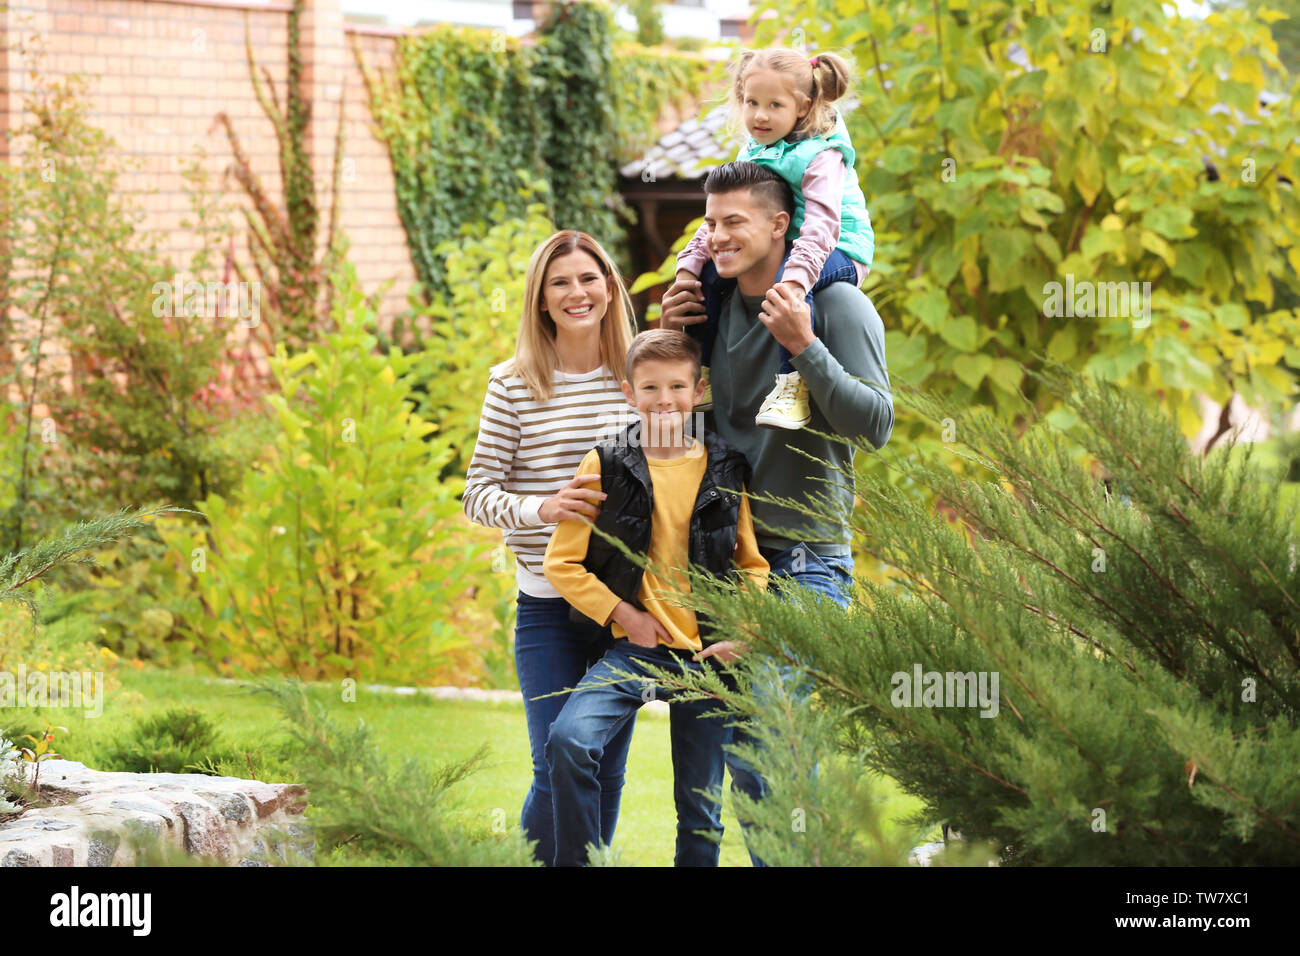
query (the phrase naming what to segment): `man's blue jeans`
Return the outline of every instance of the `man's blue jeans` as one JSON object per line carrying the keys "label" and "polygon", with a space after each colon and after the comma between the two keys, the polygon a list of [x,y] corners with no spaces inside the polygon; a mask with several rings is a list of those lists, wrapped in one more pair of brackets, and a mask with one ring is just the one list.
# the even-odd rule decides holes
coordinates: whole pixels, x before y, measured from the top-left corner
{"label": "man's blue jeans", "polygon": [[[544,750],[551,727],[567,701],[568,695],[541,697],[577,686],[590,667],[600,659],[613,642],[612,634],[588,619],[576,624],[569,619],[570,605],[563,598],[540,598],[519,592],[515,647],[516,669],[524,701],[534,777],[521,811],[521,826],[527,838],[536,842],[535,857],[545,865],[551,865],[555,856],[554,817],[549,769]],[[614,835],[634,721],[629,719],[610,739],[602,755],[596,775],[599,794],[599,830],[602,841],[608,843]]]}
{"label": "man's blue jeans", "polygon": [[[842,607],[848,607],[853,591],[853,560],[851,556],[818,555],[808,545],[801,543],[778,553],[761,548],[771,567],[771,580],[781,577],[790,578],[809,590],[829,597]],[[754,769],[735,755],[727,751],[725,755],[726,765],[731,775],[733,790],[739,791],[756,801],[763,799],[768,791],[766,783]],[[736,724],[728,729],[728,744],[753,744],[753,740],[743,724]],[[766,866],[751,850],[750,855],[752,864],[757,867]]]}
{"label": "man's blue jeans", "polygon": [[623,638],[593,667],[569,699],[551,729],[547,750],[555,814],[556,866],[583,865],[587,860],[587,844],[607,842],[598,828],[600,787],[596,774],[615,737],[622,733],[643,703],[656,698],[669,702],[671,746],[677,826],[675,866],[717,866],[722,830],[720,797],[723,778],[723,745],[726,718],[720,713],[704,716],[721,708],[717,701],[707,699],[683,701],[646,679],[621,676],[646,673],[640,664],[649,663],[672,673],[712,666],[712,658],[696,664],[691,651],[640,647]]}

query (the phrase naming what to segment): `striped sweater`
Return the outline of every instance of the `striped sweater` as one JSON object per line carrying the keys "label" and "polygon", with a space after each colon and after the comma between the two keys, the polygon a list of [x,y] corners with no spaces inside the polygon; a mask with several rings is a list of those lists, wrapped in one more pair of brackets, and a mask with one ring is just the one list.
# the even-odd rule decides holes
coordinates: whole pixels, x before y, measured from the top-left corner
{"label": "striped sweater", "polygon": [[503,529],[505,542],[517,558],[517,582],[520,590],[534,597],[560,597],[544,576],[543,559],[555,524],[545,524],[538,515],[542,503],[573,477],[582,458],[600,441],[616,434],[636,416],[610,373],[604,367],[582,374],[553,373],[553,396],[543,404],[536,401],[521,378],[500,373],[502,366],[493,367],[483,405],[477,441],[468,471],[463,500],[464,513],[477,524]]}

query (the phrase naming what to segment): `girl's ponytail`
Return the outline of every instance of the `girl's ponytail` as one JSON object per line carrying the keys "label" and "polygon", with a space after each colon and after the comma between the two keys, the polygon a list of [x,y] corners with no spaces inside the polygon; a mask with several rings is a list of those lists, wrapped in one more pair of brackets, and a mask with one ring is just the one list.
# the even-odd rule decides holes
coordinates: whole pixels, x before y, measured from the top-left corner
{"label": "girl's ponytail", "polygon": [[847,62],[835,53],[825,53],[813,56],[810,60],[813,74],[813,95],[814,107],[820,102],[831,103],[841,98],[848,92],[851,74]]}
{"label": "girl's ponytail", "polygon": [[744,100],[744,82],[748,68],[754,59],[758,55],[757,51],[748,50],[742,53],[731,65],[731,71],[733,75],[732,91],[733,111],[738,112]]}

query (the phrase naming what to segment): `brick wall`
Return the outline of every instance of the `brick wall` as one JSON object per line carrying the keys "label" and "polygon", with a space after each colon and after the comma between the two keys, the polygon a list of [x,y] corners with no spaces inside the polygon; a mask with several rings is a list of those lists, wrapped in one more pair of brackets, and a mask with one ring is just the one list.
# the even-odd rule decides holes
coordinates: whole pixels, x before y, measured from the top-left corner
{"label": "brick wall", "polygon": [[[189,211],[180,167],[201,147],[214,183],[231,161],[225,133],[212,122],[219,111],[227,112],[258,176],[273,196],[279,197],[278,161],[273,127],[259,106],[249,76],[244,44],[247,21],[257,62],[268,70],[283,100],[289,3],[211,0],[14,0],[0,15],[0,25],[10,46],[18,31],[37,36],[44,49],[43,68],[55,76],[79,72],[89,78],[90,121],[114,138],[121,154],[140,160],[140,168],[121,180],[146,212],[142,227],[160,234],[175,263],[183,269],[194,250],[193,237],[179,224]],[[311,0],[301,26],[306,82],[313,101],[310,143],[323,218],[328,209],[334,134],[341,102],[347,111],[340,223],[351,241],[350,257],[367,292],[389,279],[396,280],[382,302],[381,315],[387,319],[402,308],[415,277],[397,210],[391,168],[385,147],[371,133],[365,87],[352,50],[355,40],[370,68],[391,66],[398,32],[345,26],[337,0]],[[23,124],[22,97],[30,85],[17,54],[0,52],[0,133]],[[239,187],[231,179],[226,187],[229,200],[245,203]],[[246,262],[240,228],[238,249]],[[0,141],[0,160],[7,158]]]}

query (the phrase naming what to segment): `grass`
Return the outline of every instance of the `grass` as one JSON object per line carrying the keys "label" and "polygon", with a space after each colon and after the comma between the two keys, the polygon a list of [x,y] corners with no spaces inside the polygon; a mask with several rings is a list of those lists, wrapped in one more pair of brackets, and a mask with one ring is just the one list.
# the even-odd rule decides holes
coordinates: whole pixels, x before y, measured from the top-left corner
{"label": "grass", "polygon": [[[356,702],[344,702],[341,692],[317,686],[312,695],[327,705],[332,720],[350,726],[359,718],[372,728],[373,737],[395,760],[410,753],[429,765],[466,760],[485,742],[492,748],[483,768],[455,787],[458,811],[488,826],[503,820],[508,827],[518,826],[519,808],[532,774],[522,700],[494,702],[437,700],[427,695],[399,695],[356,688]],[[199,709],[219,728],[224,744],[247,756],[218,764],[221,773],[275,781],[290,780],[282,749],[286,736],[278,713],[264,696],[248,694],[238,686],[165,670],[118,668],[121,690],[107,695],[100,718],[89,718],[72,709],[47,709],[40,717],[70,729],[56,740],[55,749],[65,757],[97,768],[97,754],[141,717],[182,705]],[[675,837],[668,717],[643,711],[638,717],[630,753],[615,846],[618,860],[625,865],[672,866]],[[749,866],[739,825],[725,800],[720,866]],[[900,792],[891,780],[881,778],[878,785],[888,796],[887,815],[896,822],[919,809],[919,801]],[[23,724],[37,726],[38,715],[27,711]],[[348,863],[346,850],[330,858],[331,863]]]}

